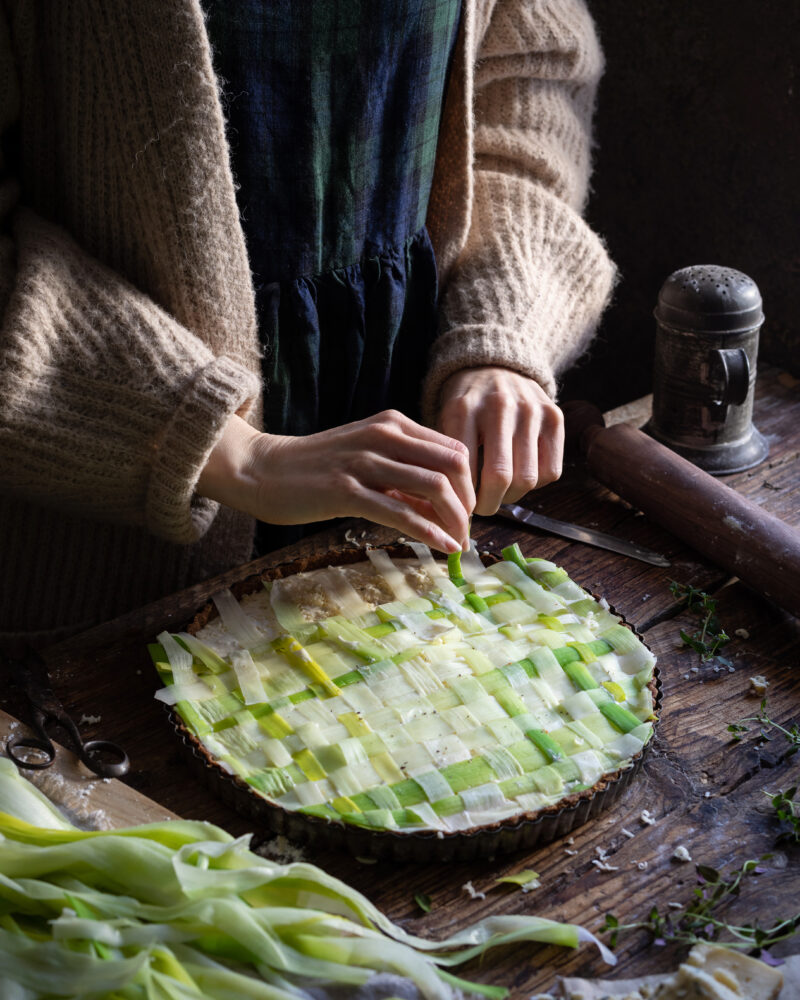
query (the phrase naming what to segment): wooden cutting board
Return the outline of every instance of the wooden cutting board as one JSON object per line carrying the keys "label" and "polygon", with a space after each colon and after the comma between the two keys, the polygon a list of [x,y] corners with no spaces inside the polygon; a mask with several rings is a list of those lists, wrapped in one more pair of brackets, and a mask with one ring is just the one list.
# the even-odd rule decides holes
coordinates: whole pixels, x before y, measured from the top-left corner
{"label": "wooden cutting board", "polygon": [[[57,744],[56,759],[49,768],[41,770],[21,770],[21,774],[28,779],[56,805],[63,810],[71,821],[84,828],[97,829],[119,828],[138,824],[178,819],[177,815],[117,779],[100,778],[85,768],[75,754]],[[4,750],[9,737],[30,734],[29,728],[12,716],[0,709],[0,748]]]}

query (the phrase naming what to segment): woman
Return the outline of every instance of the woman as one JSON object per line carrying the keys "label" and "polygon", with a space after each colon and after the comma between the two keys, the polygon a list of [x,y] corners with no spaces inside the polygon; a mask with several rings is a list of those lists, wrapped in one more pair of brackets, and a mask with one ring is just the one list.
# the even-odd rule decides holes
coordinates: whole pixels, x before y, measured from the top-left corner
{"label": "woman", "polygon": [[[387,245],[375,246],[373,222],[395,224],[394,201],[372,199],[360,258],[325,258],[326,267],[309,273],[297,254],[285,273],[267,271],[281,254],[247,257],[207,30],[224,59],[224,31],[211,8],[208,30],[196,0],[45,3],[5,0],[0,28],[0,124],[5,134],[1,193],[0,304],[3,319],[0,388],[0,548],[5,560],[0,631],[40,642],[52,640],[246,560],[252,549],[253,516],[278,524],[360,513],[445,549],[464,544],[481,449],[483,456],[476,510],[482,514],[559,473],[561,424],[553,402],[556,375],[586,347],[608,295],[614,272],[601,244],[579,218],[588,180],[590,116],[601,59],[587,14],[579,0],[470,0],[442,11],[449,19],[420,69],[431,84],[423,117],[429,131],[431,106],[442,109],[431,175],[407,183],[416,197]],[[312,283],[401,250],[419,250],[398,278],[405,294],[363,342],[398,343],[399,376],[384,378],[376,394],[351,392],[323,321],[307,317],[321,290]],[[310,373],[281,354],[287,344],[310,345],[318,333],[324,359],[298,404],[279,390]],[[381,67],[366,57],[375,33],[346,57],[329,47],[327,66]],[[308,8],[342,20],[348,4],[263,4],[278,14]],[[407,111],[412,73],[400,59],[402,74],[384,88]],[[396,401],[420,412],[428,428],[404,416],[366,412]],[[306,312],[286,336],[285,305],[293,296]],[[433,327],[430,235],[438,269],[437,326]],[[356,384],[369,387],[381,364],[370,356]],[[267,435],[261,431],[261,374],[267,375]],[[326,411],[322,401],[331,379],[342,388]],[[338,324],[347,336],[367,326],[368,308],[357,324]],[[320,62],[300,62],[296,80],[302,83]],[[273,136],[284,120],[278,107],[265,134]],[[323,131],[311,128],[303,141],[324,144]],[[297,228],[291,242],[308,247],[307,229]],[[309,251],[319,259],[332,245],[322,240]],[[354,119],[368,123],[364,106],[353,108]]]}

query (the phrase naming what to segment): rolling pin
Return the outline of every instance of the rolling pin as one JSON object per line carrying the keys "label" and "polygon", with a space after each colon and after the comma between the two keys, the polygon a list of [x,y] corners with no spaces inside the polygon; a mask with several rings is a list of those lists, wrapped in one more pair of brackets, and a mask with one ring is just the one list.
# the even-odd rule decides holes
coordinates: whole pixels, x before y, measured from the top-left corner
{"label": "rolling pin", "polygon": [[601,412],[590,403],[574,402],[563,405],[569,438],[584,453],[590,473],[596,480],[759,593],[796,616],[800,616],[800,532],[763,509],[636,428],[621,423],[606,428]]}

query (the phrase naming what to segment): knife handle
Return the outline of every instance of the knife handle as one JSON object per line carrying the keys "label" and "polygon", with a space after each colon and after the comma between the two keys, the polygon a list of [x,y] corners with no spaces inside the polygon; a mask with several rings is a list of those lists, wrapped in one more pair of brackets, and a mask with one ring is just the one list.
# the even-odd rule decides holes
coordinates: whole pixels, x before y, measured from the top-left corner
{"label": "knife handle", "polygon": [[624,423],[606,427],[599,409],[587,403],[565,404],[564,411],[570,438],[579,443],[593,477],[689,545],[792,614],[800,617],[800,532],[637,429]]}

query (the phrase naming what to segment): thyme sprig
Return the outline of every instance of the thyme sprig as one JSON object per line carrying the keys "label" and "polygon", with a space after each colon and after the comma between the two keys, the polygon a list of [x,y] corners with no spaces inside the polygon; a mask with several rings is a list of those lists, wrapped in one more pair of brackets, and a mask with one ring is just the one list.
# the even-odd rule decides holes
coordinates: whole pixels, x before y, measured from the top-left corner
{"label": "thyme sprig", "polygon": [[671,941],[691,946],[702,941],[712,941],[722,946],[734,949],[760,952],[795,933],[800,926],[800,912],[789,918],[777,921],[769,927],[762,927],[758,922],[736,925],[719,918],[715,913],[723,906],[739,896],[744,880],[757,876],[765,870],[758,862],[769,860],[770,855],[748,860],[726,877],[718,870],[703,864],[696,865],[698,882],[690,902],[679,909],[671,909],[664,912],[654,905],[645,919],[627,924],[621,924],[616,916],[610,913],[606,915],[601,931],[611,931],[610,944],[614,948],[622,931],[645,930],[652,935],[654,944],[662,946]]}
{"label": "thyme sprig", "polygon": [[751,726],[745,724],[757,723],[760,736],[764,741],[772,741],[771,731],[774,730],[782,734],[789,743],[789,749],[786,755],[787,759],[800,751],[800,724],[793,722],[789,724],[789,728],[785,728],[770,718],[767,712],[767,698],[761,700],[759,711],[757,715],[740,719],[736,722],[727,725],[727,731],[732,734],[732,741],[737,742],[742,740],[745,734],[751,732]]}
{"label": "thyme sprig", "polygon": [[690,585],[671,581],[670,590],[674,597],[683,602],[686,609],[700,617],[700,629],[691,634],[682,629],[679,634],[683,644],[699,653],[703,662],[715,659],[722,665],[731,666],[731,661],[719,654],[719,650],[730,641],[730,636],[724,631],[717,618],[717,601],[701,590]]}

